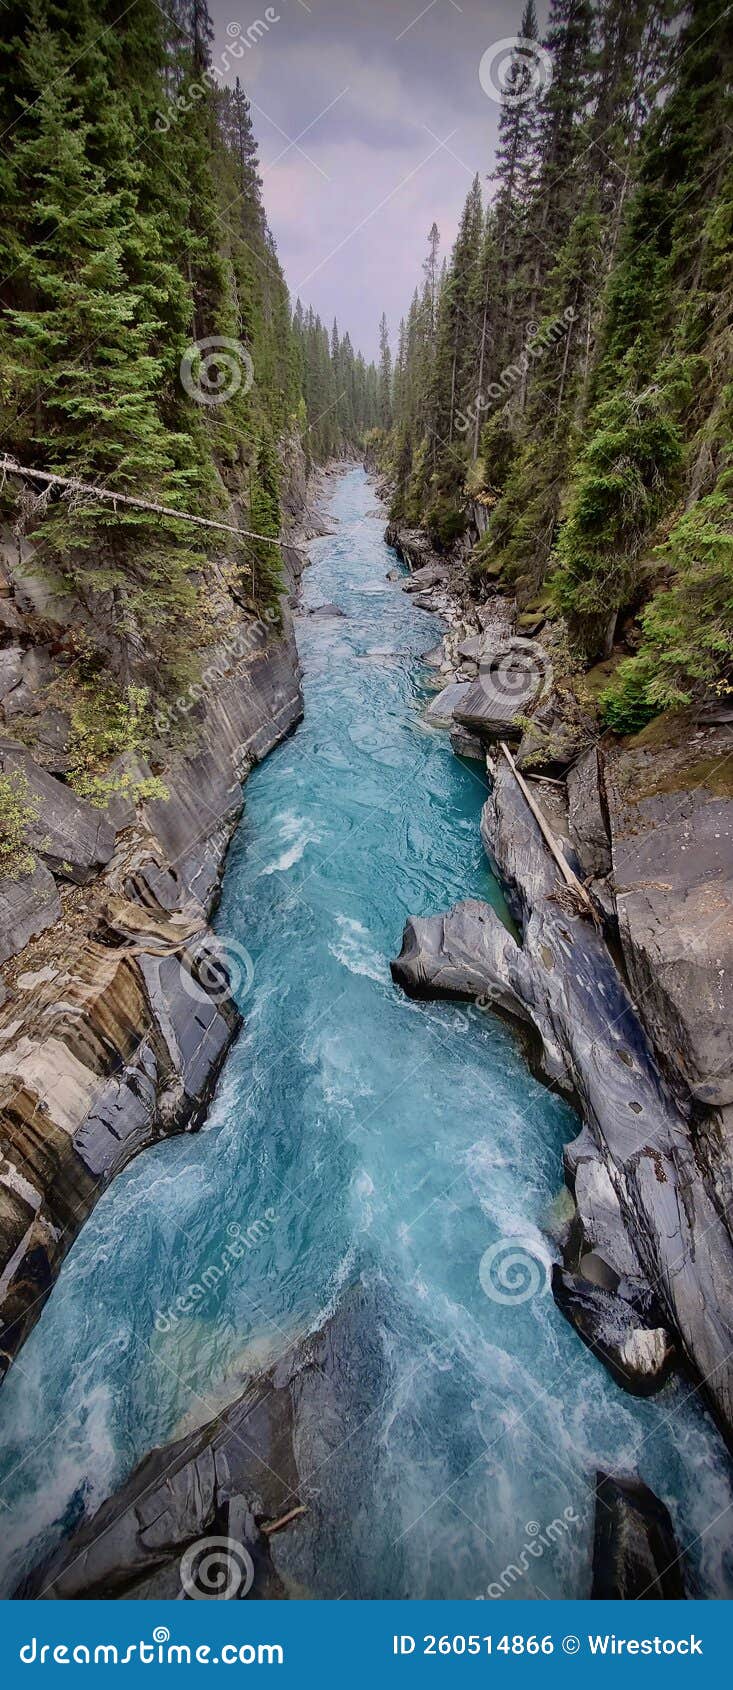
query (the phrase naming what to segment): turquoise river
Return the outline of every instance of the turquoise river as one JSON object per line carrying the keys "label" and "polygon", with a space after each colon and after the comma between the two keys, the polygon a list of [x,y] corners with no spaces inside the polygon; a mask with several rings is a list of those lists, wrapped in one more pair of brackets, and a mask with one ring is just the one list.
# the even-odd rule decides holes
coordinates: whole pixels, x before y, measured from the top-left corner
{"label": "turquoise river", "polygon": [[[478,838],[484,782],[424,720],[427,674],[418,659],[439,638],[439,624],[386,578],[396,559],[386,546],[373,485],[356,466],[329,481],[330,536],[313,542],[297,627],[307,708],[303,724],[249,779],[244,817],[229,854],[216,928],[235,959],[252,958],[240,971],[244,1029],[228,1059],[204,1131],[162,1143],[139,1157],[102,1198],[63,1267],[57,1286],[0,1395],[2,1594],[82,1516],[101,1502],[151,1447],[212,1416],[253,1369],[266,1365],[323,1320],[357,1279],[373,1293],[379,1349],[389,1360],[389,1385],[318,1478],[320,1505],[330,1520],[307,1588],[323,1597],[479,1597],[552,1520],[564,1527],[505,1594],[539,1599],[589,1594],[595,1470],[640,1474],[669,1505],[699,1595],[732,1594],[729,1540],[730,1467],[714,1427],[688,1384],[675,1382],[653,1401],[637,1401],[618,1389],[559,1314],[546,1287],[550,1216],[562,1184],[561,1149],[579,1125],[569,1106],[533,1079],[511,1030],[479,1008],[409,1002],[392,984],[389,971],[408,913],[433,913],[468,895],[503,903]],[[539,1288],[521,1301],[495,1302],[482,1290],[478,1264],[492,1242],[518,1237],[540,1263]],[[222,1261],[235,1226],[253,1242],[228,1273],[209,1275],[194,1314],[169,1319],[179,1294]],[[307,614],[325,601],[338,604],[344,617]]]}

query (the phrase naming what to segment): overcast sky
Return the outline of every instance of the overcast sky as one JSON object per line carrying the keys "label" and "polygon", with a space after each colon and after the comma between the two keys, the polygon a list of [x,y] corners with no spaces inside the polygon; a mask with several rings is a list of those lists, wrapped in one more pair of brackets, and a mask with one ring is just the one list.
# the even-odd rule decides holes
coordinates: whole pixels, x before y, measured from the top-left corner
{"label": "overcast sky", "polygon": [[[498,102],[485,92],[478,74],[482,60],[490,83],[495,47],[518,32],[522,0],[329,0],[239,0],[209,0],[217,32],[213,55],[216,69],[228,42],[254,40],[223,80],[232,81],[236,68],[252,103],[254,124],[260,150],[265,205],[292,296],[312,305],[329,325],[335,316],[367,356],[376,355],[378,318],[385,309],[393,341],[418,279],[433,218],[439,224],[444,254],[450,250],[464,198],[476,171],[480,172],[487,194],[497,136]],[[547,5],[538,5],[541,28]]]}

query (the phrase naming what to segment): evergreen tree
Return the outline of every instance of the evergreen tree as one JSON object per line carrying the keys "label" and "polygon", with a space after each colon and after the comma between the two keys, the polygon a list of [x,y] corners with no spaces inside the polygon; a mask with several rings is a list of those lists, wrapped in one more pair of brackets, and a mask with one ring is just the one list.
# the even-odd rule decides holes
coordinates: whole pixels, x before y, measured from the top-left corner
{"label": "evergreen tree", "polygon": [[383,428],[387,429],[391,426],[392,416],[392,361],[387,320],[383,313],[379,328],[379,401],[380,423]]}

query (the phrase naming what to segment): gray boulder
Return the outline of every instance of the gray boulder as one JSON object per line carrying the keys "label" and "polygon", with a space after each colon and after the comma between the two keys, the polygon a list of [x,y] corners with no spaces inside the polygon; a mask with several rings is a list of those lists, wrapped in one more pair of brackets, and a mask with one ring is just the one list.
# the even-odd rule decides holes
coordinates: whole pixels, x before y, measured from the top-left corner
{"label": "gray boulder", "polygon": [[420,593],[445,584],[449,578],[449,570],[443,565],[437,563],[424,565],[417,569],[404,581],[402,590],[409,594]]}
{"label": "gray boulder", "polygon": [[403,528],[396,524],[390,523],[385,531],[384,537],[386,544],[393,548],[412,571],[417,570],[427,565],[433,565],[441,561],[434,550],[426,533],[421,529],[411,530]]}
{"label": "gray boulder", "polygon": [[456,726],[450,736],[451,746],[456,756],[485,764],[485,748],[479,738],[460,726]]}
{"label": "gray boulder", "polygon": [[650,1326],[633,1304],[612,1288],[615,1275],[609,1277],[610,1283],[598,1284],[597,1279],[607,1277],[596,1270],[592,1279],[568,1272],[554,1263],[552,1273],[552,1290],[555,1301],[589,1349],[602,1360],[617,1383],[634,1395],[647,1396],[657,1392],[669,1377],[676,1361],[674,1344],[664,1326]]}
{"label": "gray boulder", "polygon": [[444,997],[460,1000],[480,1000],[500,1008],[524,1021],[529,1019],[527,1008],[511,977],[511,966],[518,947],[492,907],[476,900],[467,900],[455,906],[446,916],[420,918],[410,917],[406,923],[400,956],[391,963],[392,978],[410,996],[416,998]]}
{"label": "gray boulder", "polygon": [[608,1601],[629,1600],[680,1600],[686,1597],[682,1574],[682,1560],[668,1510],[650,1489],[638,1479],[614,1478],[599,1472],[596,1479],[596,1505],[591,1598]]}
{"label": "gray boulder", "polygon": [[470,687],[469,683],[451,682],[439,692],[431,702],[426,711],[426,720],[433,726],[452,726],[458,716]]}

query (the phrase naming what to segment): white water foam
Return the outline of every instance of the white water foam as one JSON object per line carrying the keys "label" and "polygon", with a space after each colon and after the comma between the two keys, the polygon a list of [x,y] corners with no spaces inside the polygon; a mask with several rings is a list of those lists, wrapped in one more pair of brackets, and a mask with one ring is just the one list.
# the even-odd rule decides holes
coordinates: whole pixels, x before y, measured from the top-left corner
{"label": "white water foam", "polygon": [[364,976],[378,983],[389,984],[391,976],[386,960],[373,948],[367,928],[358,920],[338,914],[336,921],[339,932],[339,940],[328,945],[331,955],[352,974]]}
{"label": "white water foam", "polygon": [[293,812],[285,812],[280,819],[280,838],[287,848],[272,861],[260,868],[260,876],[267,876],[280,872],[285,872],[301,860],[309,844],[320,843],[321,837],[305,819]]}

